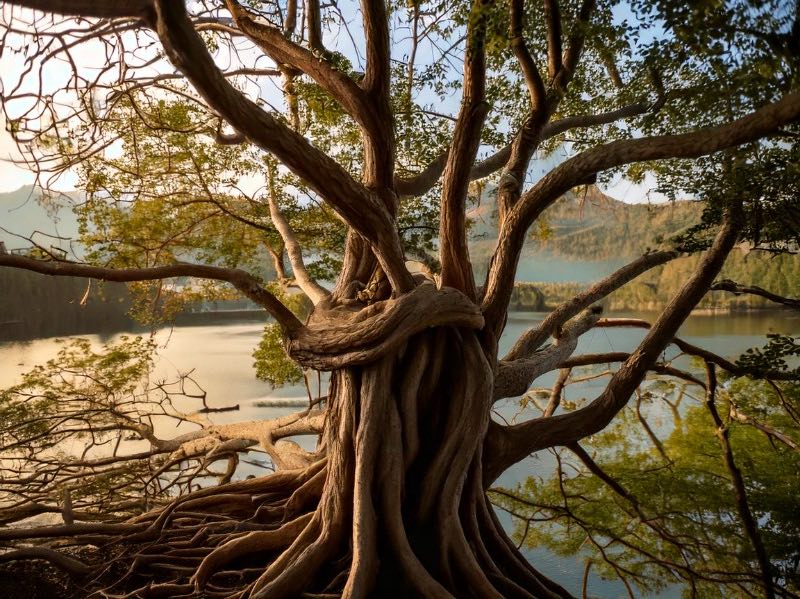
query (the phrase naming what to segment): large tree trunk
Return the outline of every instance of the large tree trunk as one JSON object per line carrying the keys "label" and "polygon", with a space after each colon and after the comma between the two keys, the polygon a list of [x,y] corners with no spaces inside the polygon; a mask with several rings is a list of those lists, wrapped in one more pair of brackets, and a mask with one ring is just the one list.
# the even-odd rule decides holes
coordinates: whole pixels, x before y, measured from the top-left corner
{"label": "large tree trunk", "polygon": [[435,328],[410,338],[401,350],[381,358],[377,363],[333,372],[328,420],[323,441],[327,456],[324,485],[314,515],[292,546],[270,565],[251,590],[250,597],[293,597],[305,592],[342,592],[345,597],[379,596],[418,597],[527,597],[565,594],[561,588],[543,581],[508,542],[486,499],[481,461],[492,396],[492,370],[474,331],[454,328]]}

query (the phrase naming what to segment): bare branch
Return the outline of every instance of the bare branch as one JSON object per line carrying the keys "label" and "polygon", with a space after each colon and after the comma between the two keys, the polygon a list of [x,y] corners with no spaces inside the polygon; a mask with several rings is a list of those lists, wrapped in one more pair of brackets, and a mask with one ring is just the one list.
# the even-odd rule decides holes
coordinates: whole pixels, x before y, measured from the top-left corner
{"label": "bare branch", "polygon": [[751,426],[762,432],[769,437],[773,437],[790,448],[796,451],[800,451],[800,444],[787,435],[778,430],[763,423],[739,411],[737,407],[730,401],[729,411],[729,415],[731,419],[743,424]]}
{"label": "bare branch", "polygon": [[543,412],[542,417],[549,417],[553,415],[558,408],[561,402],[564,388],[565,387],[571,372],[571,368],[562,368],[552,389],[548,403]]}
{"label": "bare branch", "polygon": [[800,310],[800,299],[789,298],[777,295],[757,286],[748,286],[737,283],[731,280],[722,280],[714,283],[711,287],[709,291],[725,291],[733,293],[737,295],[744,294],[756,295],[775,303],[781,304],[796,310]]}

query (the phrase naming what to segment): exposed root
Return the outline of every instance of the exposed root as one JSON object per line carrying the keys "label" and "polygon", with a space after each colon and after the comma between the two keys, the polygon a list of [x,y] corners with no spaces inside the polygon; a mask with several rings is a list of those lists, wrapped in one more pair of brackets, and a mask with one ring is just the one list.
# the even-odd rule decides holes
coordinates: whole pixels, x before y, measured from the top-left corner
{"label": "exposed root", "polygon": [[44,547],[29,547],[8,552],[0,555],[0,563],[29,559],[38,559],[45,560],[49,562],[73,576],[85,576],[93,570],[90,566],[76,559],[70,557],[61,552]]}
{"label": "exposed root", "polygon": [[[482,455],[492,397],[492,372],[476,335],[470,330],[437,329],[415,336],[398,352],[366,367],[337,370],[332,376],[326,425],[320,445],[327,456],[307,467],[197,490],[120,525],[54,527],[58,534],[42,530],[28,531],[28,537],[70,537],[72,543],[106,544],[101,564],[82,564],[48,547],[16,553],[21,558],[46,559],[76,576],[96,575],[97,597],[142,597],[256,599],[287,599],[299,597],[394,597],[514,599],[564,598],[570,595],[534,570],[511,544],[490,509],[483,486]],[[13,539],[9,531],[0,531],[0,541]]]}
{"label": "exposed root", "polygon": [[220,568],[239,558],[249,555],[280,549],[289,546],[298,535],[308,524],[311,519],[311,514],[307,514],[285,524],[278,529],[267,531],[254,531],[237,538],[232,539],[218,547],[204,558],[191,580],[195,588],[200,592],[204,589],[210,577]]}

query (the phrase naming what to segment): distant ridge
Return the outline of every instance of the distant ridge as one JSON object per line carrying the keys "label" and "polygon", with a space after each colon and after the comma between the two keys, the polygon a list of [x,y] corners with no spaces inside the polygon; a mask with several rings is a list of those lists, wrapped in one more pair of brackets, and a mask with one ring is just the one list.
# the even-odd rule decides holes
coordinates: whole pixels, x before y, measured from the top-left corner
{"label": "distant ridge", "polygon": [[[656,245],[659,239],[667,238],[697,222],[702,212],[702,204],[696,201],[682,200],[660,204],[627,204],[605,194],[594,185],[590,185],[582,192],[566,194],[545,211],[539,223],[532,228],[525,246],[525,255],[545,253],[555,256],[584,261],[613,260],[637,256]],[[469,215],[473,222],[471,234],[473,254],[479,256],[492,252],[497,234],[495,189],[486,189]]]}
{"label": "distant ridge", "polygon": [[80,196],[77,192],[64,193],[57,203],[42,200],[43,195],[41,189],[31,185],[25,185],[14,191],[0,193],[0,240],[10,249],[31,247],[31,243],[24,238],[31,237],[39,244],[45,247],[54,246],[69,252],[70,245],[68,240],[78,238],[78,219],[67,204]]}

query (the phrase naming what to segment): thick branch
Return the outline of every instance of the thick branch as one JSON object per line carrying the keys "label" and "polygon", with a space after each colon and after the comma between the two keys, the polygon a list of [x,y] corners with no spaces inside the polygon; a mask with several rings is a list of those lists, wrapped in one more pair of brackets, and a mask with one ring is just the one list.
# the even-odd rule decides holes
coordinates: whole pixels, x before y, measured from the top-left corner
{"label": "thick branch", "polygon": [[800,92],[792,92],[783,98],[733,122],[684,134],[659,136],[611,142],[585,151],[566,161],[551,171],[523,196],[503,224],[487,278],[482,309],[490,327],[503,321],[513,287],[514,277],[527,230],[549,205],[572,188],[593,179],[598,172],[633,162],[671,158],[694,158],[724,149],[757,140],[784,125],[800,119]]}
{"label": "thick branch", "polygon": [[551,80],[554,80],[556,76],[562,68],[562,43],[561,39],[562,33],[560,9],[558,4],[558,0],[544,0],[543,4],[545,21],[547,26],[547,44],[548,74]]}
{"label": "thick branch", "polygon": [[82,562],[68,556],[63,553],[44,547],[28,547],[0,554],[0,563],[22,560],[38,559],[47,561],[68,573],[77,576],[83,576],[92,572],[92,567]]}
{"label": "thick branch", "polygon": [[117,269],[65,262],[36,260],[21,256],[0,253],[0,266],[4,266],[28,270],[51,276],[63,276],[82,277],[108,281],[127,282],[157,280],[176,277],[193,277],[228,282],[242,293],[267,310],[277,321],[287,335],[293,336],[303,329],[303,323],[272,294],[261,286],[253,276],[243,270],[211,266],[181,263],[147,268],[129,268]]}
{"label": "thick branch", "polygon": [[532,452],[558,445],[569,445],[604,429],[624,406],[675,335],[678,329],[705,294],[722,267],[727,256],[735,245],[740,225],[738,211],[736,217],[728,215],[711,248],[703,257],[695,273],[671,300],[645,338],[612,377],[603,393],[586,407],[567,414],[546,418],[539,418],[514,426],[495,426],[487,438],[486,460],[488,481]]}
{"label": "thick branch", "polygon": [[563,93],[574,74],[583,52],[588,25],[596,4],[595,0],[583,0],[577,16],[576,22],[573,25],[573,29],[568,41],[568,45],[562,58],[561,65],[553,81],[553,87],[560,92]]}
{"label": "thick branch", "polygon": [[467,53],[464,65],[464,89],[460,111],[455,127],[452,144],[445,167],[441,202],[440,239],[441,284],[461,291],[472,299],[477,298],[466,238],[466,220],[465,205],[471,167],[475,159],[485,118],[488,111],[488,104],[484,101],[485,91],[485,60],[486,8],[481,0],[475,0],[472,5],[469,22]]}
{"label": "thick branch", "polygon": [[384,201],[388,209],[394,214],[396,207],[396,196],[385,191],[393,185],[395,154],[394,129],[394,116],[391,104],[391,83],[389,18],[384,0],[361,0],[361,10],[366,42],[366,57],[365,74],[361,84],[362,89],[366,92],[365,96],[375,115],[375,125],[366,129],[364,137],[364,171],[363,178],[366,185],[384,190]]}
{"label": "thick branch", "polygon": [[614,110],[607,111],[602,113],[567,117],[548,123],[544,128],[542,134],[543,139],[548,139],[572,129],[589,127],[612,123],[616,121],[641,115],[646,113],[653,108],[652,105],[642,102],[636,102]]}
{"label": "thick branch", "polygon": [[156,4],[158,14],[157,31],[171,62],[180,68],[212,108],[221,114],[226,121],[260,147],[275,154],[284,164],[331,204],[338,214],[369,241],[396,291],[403,292],[413,288],[413,280],[405,268],[399,237],[388,212],[379,198],[357,182],[333,159],[310,144],[303,136],[260,108],[231,85],[220,72],[188,18],[183,3],[158,0]]}
{"label": "thick branch", "polygon": [[[512,48],[523,73],[531,100],[531,110],[511,144],[510,154],[498,186],[497,199],[498,216],[500,224],[504,221],[507,213],[518,200],[522,192],[523,184],[531,158],[541,139],[544,126],[557,105],[557,100],[549,101],[538,69],[524,41],[524,0],[511,0],[509,17]],[[558,14],[558,6],[554,3],[549,7],[546,2],[545,11],[554,9],[560,39],[560,18]]]}
{"label": "thick branch", "polygon": [[320,0],[305,0],[306,23],[307,27],[308,43],[310,48],[317,51],[323,51],[321,17]]}
{"label": "thick branch", "polygon": [[556,339],[554,344],[534,354],[530,357],[520,358],[513,361],[500,361],[494,387],[494,400],[521,395],[525,393],[536,378],[559,367],[576,349],[579,337],[588,330],[593,327],[600,317],[601,310],[597,309],[586,312],[584,316],[565,326],[560,336]]}
{"label": "thick branch", "polygon": [[[524,35],[524,0],[511,0],[510,5],[510,39],[513,51],[522,71],[531,100],[531,112],[544,112],[546,108],[546,93],[545,86],[538,68],[525,42]],[[548,2],[545,2],[545,11],[547,11]],[[557,10],[557,2],[555,5]]]}
{"label": "thick branch", "polygon": [[357,365],[372,362],[394,349],[411,336],[430,327],[439,326],[453,326],[478,329],[483,325],[483,320],[476,305],[460,292],[450,288],[437,289],[433,283],[426,282],[396,299],[380,301],[353,312],[340,307],[327,310],[322,302],[313,313],[307,326],[300,335],[290,340],[288,348],[289,354],[302,365],[321,370],[330,370],[350,365]]}
{"label": "thick branch", "polygon": [[149,21],[153,13],[153,0],[121,0],[113,2],[99,2],[95,0],[6,0],[7,4],[14,5],[50,13],[69,15],[91,18],[122,18],[126,17],[139,18],[144,18]]}

